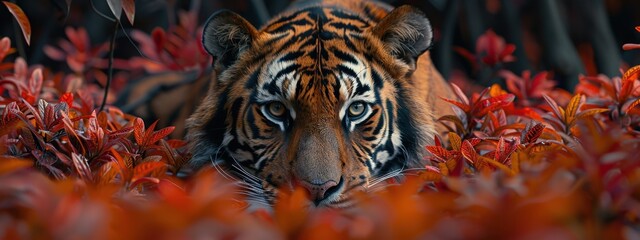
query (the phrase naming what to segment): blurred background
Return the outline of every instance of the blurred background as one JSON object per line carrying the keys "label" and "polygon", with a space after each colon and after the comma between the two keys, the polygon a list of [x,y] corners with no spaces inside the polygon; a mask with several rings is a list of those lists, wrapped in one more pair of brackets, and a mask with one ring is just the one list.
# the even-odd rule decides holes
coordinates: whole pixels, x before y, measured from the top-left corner
{"label": "blurred background", "polygon": [[[561,87],[570,90],[579,82],[579,76],[603,74],[609,77],[620,76],[621,69],[640,64],[639,50],[623,51],[621,47],[624,43],[640,43],[640,33],[634,29],[640,25],[640,1],[636,0],[386,0],[390,4],[396,6],[408,4],[417,7],[427,14],[434,28],[435,42],[431,52],[435,65],[446,78],[461,85],[486,86],[496,83],[504,84],[505,75],[499,72],[506,69],[519,77],[527,69],[533,74],[544,72]],[[121,96],[135,94],[127,91],[126,86],[152,75],[165,72],[183,72],[194,73],[174,76],[187,76],[188,84],[207,74],[211,59],[198,46],[201,26],[209,15],[220,9],[226,8],[238,12],[257,27],[287,8],[291,0],[236,0],[232,1],[212,0],[141,0],[135,1],[135,20],[132,25],[122,13],[121,25],[116,28],[106,0],[11,0],[22,8],[31,22],[33,31],[30,46],[26,47],[17,23],[5,8],[0,8],[0,35],[10,37],[18,53],[9,58],[20,56],[30,65],[42,64],[53,72],[66,72],[85,81],[95,81],[100,88],[105,86],[109,42],[116,29],[114,66],[116,70],[109,102],[116,102],[127,112],[134,112],[138,105],[127,107],[130,102],[149,102],[153,96],[137,99]],[[135,113],[153,119],[161,118],[163,114],[155,113],[151,114]],[[173,84],[153,91],[160,92],[182,84]],[[148,94],[148,89],[137,92]]]}

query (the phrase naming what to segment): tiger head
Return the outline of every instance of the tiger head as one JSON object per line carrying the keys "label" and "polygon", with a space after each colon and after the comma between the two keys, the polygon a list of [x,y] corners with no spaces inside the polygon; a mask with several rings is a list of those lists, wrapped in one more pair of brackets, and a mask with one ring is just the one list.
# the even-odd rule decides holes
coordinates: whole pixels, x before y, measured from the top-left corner
{"label": "tiger head", "polygon": [[383,175],[400,169],[420,165],[424,145],[433,141],[435,129],[429,105],[416,92],[412,79],[419,57],[431,46],[432,34],[429,20],[419,11],[407,5],[390,11],[370,5],[367,14],[357,14],[341,8],[315,6],[282,15],[258,30],[240,16],[229,11],[220,11],[211,16],[204,27],[203,40],[204,48],[215,58],[214,73],[208,95],[188,121],[188,136],[194,156],[192,162],[195,167],[221,160],[250,185],[250,189],[267,203],[272,203],[278,189],[301,186],[308,190],[311,206],[345,207],[351,204],[354,191],[368,188]]}

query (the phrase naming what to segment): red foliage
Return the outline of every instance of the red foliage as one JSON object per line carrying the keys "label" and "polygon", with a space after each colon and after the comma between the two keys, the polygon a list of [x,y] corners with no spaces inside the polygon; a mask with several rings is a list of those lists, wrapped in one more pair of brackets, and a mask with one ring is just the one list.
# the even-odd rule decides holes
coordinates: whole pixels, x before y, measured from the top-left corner
{"label": "red foliage", "polygon": [[500,37],[492,30],[487,30],[484,34],[480,36],[476,42],[475,50],[475,54],[474,54],[463,48],[459,47],[455,47],[454,50],[460,54],[472,63],[474,64],[474,69],[479,69],[478,63],[481,63],[491,67],[497,66],[499,64],[515,61],[515,57],[512,55],[515,50],[515,45],[511,44],[506,44],[504,38]]}
{"label": "red foliage", "polygon": [[[162,238],[319,238],[399,239],[412,238],[459,239],[544,238],[588,238],[605,239],[634,238],[640,219],[640,149],[638,66],[631,68],[621,78],[583,77],[575,95],[563,101],[561,94],[543,72],[532,77],[526,72],[520,77],[508,72],[501,72],[508,82],[506,91],[496,85],[468,98],[457,86],[452,85],[459,99],[445,99],[456,110],[456,114],[443,117],[441,121],[452,124],[444,142],[438,135],[434,145],[426,146],[428,166],[404,172],[405,180],[378,190],[359,192],[355,206],[349,209],[311,209],[306,207],[305,193],[300,189],[280,194],[272,210],[247,211],[248,205],[236,182],[230,181],[218,172],[204,170],[184,178],[177,177],[190,156],[182,140],[164,140],[173,128],[155,129],[156,123],[146,126],[141,119],[125,114],[112,107],[98,113],[87,83],[71,90],[37,67],[30,69],[22,59],[14,63],[0,63],[0,189],[0,237],[5,238],[132,238],[139,239]],[[83,72],[92,60],[78,60],[77,53],[90,51],[81,33],[72,31],[65,53],[60,52]],[[157,54],[159,60],[179,54],[163,41],[174,41],[158,30],[143,45],[144,51]],[[510,49],[489,33],[484,41],[496,41],[485,63],[509,60],[504,54]],[[7,38],[0,40],[0,60],[13,52]],[[200,61],[196,65],[164,62],[166,70],[190,66],[203,66]]]}
{"label": "red foliage", "polygon": [[145,57],[134,57],[129,60],[128,66],[133,69],[141,68],[150,73],[156,73],[166,71],[186,71],[195,70],[202,74],[211,65],[212,59],[210,55],[205,52],[200,39],[202,38],[202,30],[197,25],[197,17],[194,13],[188,12],[179,12],[180,25],[172,27],[168,32],[160,28],[155,28],[152,32],[150,36],[143,32],[136,30],[132,31],[132,38],[138,42],[141,50]]}

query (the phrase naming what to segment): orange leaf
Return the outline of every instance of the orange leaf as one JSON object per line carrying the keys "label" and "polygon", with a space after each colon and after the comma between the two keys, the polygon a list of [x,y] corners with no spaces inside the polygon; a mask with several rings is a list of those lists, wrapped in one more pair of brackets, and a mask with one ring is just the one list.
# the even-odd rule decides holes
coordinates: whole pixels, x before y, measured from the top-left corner
{"label": "orange leaf", "polygon": [[442,179],[443,175],[437,168],[430,166],[426,166],[427,171],[425,171],[420,174],[420,178],[424,181],[432,182],[439,181]]}
{"label": "orange leaf", "polygon": [[576,94],[576,95],[572,97],[566,108],[566,111],[564,116],[564,120],[567,124],[568,123],[572,122],[577,112],[585,100],[584,96],[580,94]]}
{"label": "orange leaf", "polygon": [[131,25],[133,25],[135,16],[135,0],[122,0],[122,7],[124,11],[127,18]]}
{"label": "orange leaf", "polygon": [[427,146],[425,147],[428,152],[432,154],[437,158],[442,161],[445,161],[449,159],[451,155],[448,150],[440,146]]}
{"label": "orange leaf", "polygon": [[14,17],[18,23],[21,29],[27,45],[30,45],[31,32],[31,28],[30,23],[27,17],[21,8],[17,5],[13,3],[5,1],[3,1],[4,4]]}
{"label": "orange leaf", "polygon": [[633,100],[624,111],[626,113],[627,113],[632,109],[638,105],[640,104],[640,98]]}
{"label": "orange leaf", "polygon": [[439,169],[441,174],[444,176],[448,176],[449,174],[449,170],[447,165],[445,164],[447,163],[438,163],[438,169]]}
{"label": "orange leaf", "polygon": [[154,132],[151,137],[151,138],[147,144],[153,144],[160,140],[161,139],[167,136],[173,132],[175,128],[174,126],[170,126],[165,128],[164,128]]}
{"label": "orange leaf", "polygon": [[449,132],[448,135],[451,146],[453,150],[460,151],[462,141],[461,137],[457,134],[453,132]]}
{"label": "orange leaf", "polygon": [[507,173],[507,174],[512,176],[515,175],[515,172],[507,166],[492,159],[486,157],[480,156],[478,156],[481,160],[497,168],[502,170]]}
{"label": "orange leaf", "polygon": [[608,112],[609,110],[610,109],[599,108],[595,108],[593,109],[589,109],[581,112],[577,114],[575,119],[574,120],[574,121],[570,122],[569,125],[573,125],[575,123],[575,120],[578,120],[587,118],[595,115],[601,113]]}
{"label": "orange leaf", "polygon": [[507,92],[501,88],[501,86],[499,84],[495,83],[490,88],[489,92],[489,96],[494,97],[502,95],[507,94]]}
{"label": "orange leaf", "polygon": [[627,81],[633,81],[639,78],[640,72],[640,65],[637,65],[627,70],[623,75],[622,81],[624,82]]}
{"label": "orange leaf", "polygon": [[515,95],[511,94],[503,94],[503,95],[492,97],[485,99],[479,101],[475,103],[473,107],[475,112],[474,116],[480,117],[485,115],[489,112],[492,112],[500,108],[502,108],[510,104],[515,99]]}
{"label": "orange leaf", "polygon": [[162,162],[152,161],[147,161],[149,162],[144,162],[139,164],[134,168],[133,172],[134,172],[132,180],[132,182],[134,182],[139,179],[145,177],[152,175],[159,175],[165,172],[166,170],[166,166],[167,165]]}
{"label": "orange leaf", "polygon": [[145,128],[144,121],[140,118],[136,118],[134,122],[134,127],[133,131],[134,133],[134,137],[137,144],[142,145],[144,137]]}

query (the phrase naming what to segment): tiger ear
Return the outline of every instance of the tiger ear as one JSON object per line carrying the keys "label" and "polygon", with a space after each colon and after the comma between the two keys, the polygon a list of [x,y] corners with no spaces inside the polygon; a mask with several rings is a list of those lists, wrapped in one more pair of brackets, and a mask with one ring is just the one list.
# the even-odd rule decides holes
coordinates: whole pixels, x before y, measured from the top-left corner
{"label": "tiger ear", "polygon": [[203,46],[208,53],[214,57],[214,59],[225,67],[228,67],[234,63],[242,52],[251,46],[252,42],[256,37],[258,33],[254,26],[238,14],[228,10],[220,10],[209,17],[204,27],[202,39]]}
{"label": "tiger ear", "polygon": [[431,47],[433,35],[432,28],[429,21],[421,11],[408,5],[404,5],[395,9],[389,13],[372,29],[373,34],[381,39],[384,45],[385,49],[398,59],[415,68],[415,63],[418,57]]}

